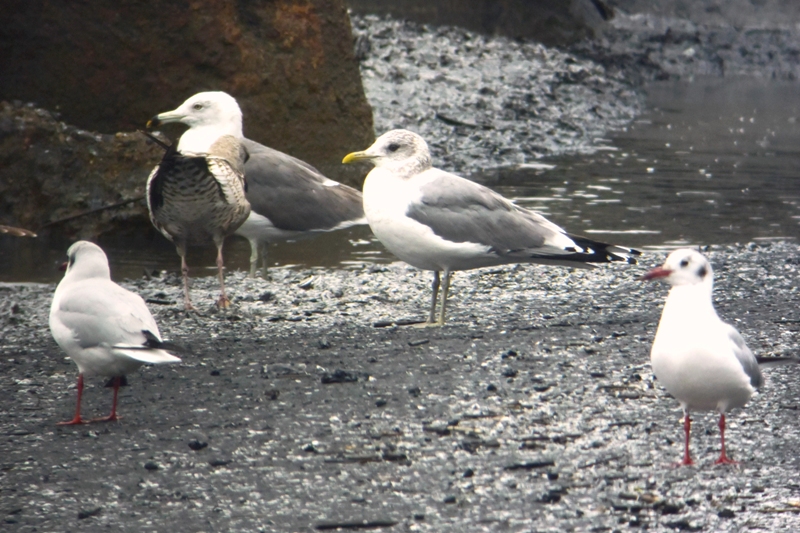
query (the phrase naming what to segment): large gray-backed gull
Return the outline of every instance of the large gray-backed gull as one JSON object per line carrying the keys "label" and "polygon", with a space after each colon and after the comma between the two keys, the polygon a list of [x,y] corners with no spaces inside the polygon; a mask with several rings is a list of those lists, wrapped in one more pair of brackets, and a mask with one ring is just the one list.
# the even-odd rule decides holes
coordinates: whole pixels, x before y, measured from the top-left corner
{"label": "large gray-backed gull", "polygon": [[[619,261],[634,263],[639,251],[599,242],[567,233],[537,213],[517,206],[492,190],[468,180],[433,167],[427,143],[418,135],[406,130],[392,130],[382,135],[367,150],[348,154],[342,163],[367,160],[375,164],[364,182],[363,197],[365,214],[372,231],[388,250],[402,260],[418,268],[434,271],[433,294],[427,324],[444,325],[451,272],[510,263],[537,263],[587,268],[587,263]],[[437,321],[435,315],[440,278],[443,271],[441,310]]]}

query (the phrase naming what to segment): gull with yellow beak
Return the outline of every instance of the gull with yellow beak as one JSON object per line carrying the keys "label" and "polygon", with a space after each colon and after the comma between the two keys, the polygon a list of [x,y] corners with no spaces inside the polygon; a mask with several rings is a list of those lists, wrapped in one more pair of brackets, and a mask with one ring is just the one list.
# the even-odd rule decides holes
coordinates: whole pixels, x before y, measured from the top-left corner
{"label": "gull with yellow beak", "polygon": [[[382,135],[366,150],[348,154],[342,162],[370,161],[375,167],[366,177],[363,190],[364,212],[372,231],[389,251],[412,266],[434,272],[432,300],[427,324],[441,326],[445,323],[447,296],[452,272],[511,263],[535,263],[587,268],[593,263],[620,261],[634,264],[638,251],[569,234],[537,213],[520,207],[486,187],[433,167],[427,143],[418,134],[405,130],[392,130]],[[442,288],[441,309],[437,320],[436,309],[440,284]]]}

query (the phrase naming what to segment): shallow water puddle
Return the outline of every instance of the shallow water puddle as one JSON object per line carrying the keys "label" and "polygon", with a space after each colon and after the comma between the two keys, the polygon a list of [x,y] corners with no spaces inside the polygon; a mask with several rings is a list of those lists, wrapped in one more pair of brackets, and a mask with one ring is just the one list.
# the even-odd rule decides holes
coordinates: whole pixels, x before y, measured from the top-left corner
{"label": "shallow water puddle", "polygon": [[[474,177],[522,205],[539,211],[572,232],[645,249],[662,249],[691,244],[721,244],[759,240],[797,238],[800,219],[800,100],[796,84],[747,78],[731,79],[712,78],[685,82],[659,82],[647,86],[648,110],[625,129],[598,140],[595,154],[559,157],[513,169],[496,169]],[[365,263],[393,261],[366,229],[362,227],[293,243],[271,246],[270,260],[274,266],[319,266],[349,268]],[[55,268],[62,259],[69,243],[51,239],[22,239],[0,236],[0,281],[56,281],[62,276]],[[114,278],[139,277],[147,270],[178,270],[179,261],[172,245],[156,234],[137,238],[109,237],[100,240],[111,260]],[[226,264],[229,269],[248,269],[249,245],[237,236],[226,243]],[[191,250],[189,260],[193,275],[213,275],[215,251],[211,248]]]}

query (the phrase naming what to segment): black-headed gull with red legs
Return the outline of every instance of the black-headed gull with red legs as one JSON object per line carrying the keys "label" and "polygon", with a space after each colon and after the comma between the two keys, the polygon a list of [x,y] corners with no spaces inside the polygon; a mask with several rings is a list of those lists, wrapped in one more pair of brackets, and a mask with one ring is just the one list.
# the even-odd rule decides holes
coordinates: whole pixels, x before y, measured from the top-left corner
{"label": "black-headed gull with red legs", "polygon": [[690,429],[691,425],[690,412],[697,410],[713,410],[720,414],[719,425],[721,441],[721,453],[715,464],[736,463],[726,454],[725,439],[726,415],[731,409],[743,407],[764,383],[760,366],[796,362],[796,357],[757,358],[746,345],[745,340],[735,328],[721,320],[714,309],[712,298],[713,274],[711,264],[700,252],[690,249],[679,249],[672,252],[661,267],[654,268],[643,276],[643,280],[664,278],[671,286],[661,317],[651,351],[651,365],[658,382],[681,403],[684,413],[685,444],[682,465],[693,465],[689,449]]}
{"label": "black-headed gull with red legs", "polygon": [[180,359],[166,352],[177,347],[163,341],[156,323],[142,298],[111,281],[107,257],[100,247],[87,241],[77,241],[68,250],[68,260],[65,276],[57,286],[50,311],[49,324],[54,340],[78,366],[77,403],[74,418],[58,425],[82,424],[81,405],[85,376],[97,375],[111,378],[110,384],[115,388],[110,416],[90,421],[117,421],[117,400],[119,387],[126,384],[124,376],[144,364],[179,363]]}

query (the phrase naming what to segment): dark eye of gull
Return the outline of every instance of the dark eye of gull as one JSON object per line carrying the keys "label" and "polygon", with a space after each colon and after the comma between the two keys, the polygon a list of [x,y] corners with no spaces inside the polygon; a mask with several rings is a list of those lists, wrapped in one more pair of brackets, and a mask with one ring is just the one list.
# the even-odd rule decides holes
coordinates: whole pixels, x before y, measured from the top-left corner
{"label": "dark eye of gull", "polygon": [[192,106],[194,110],[200,110],[204,108],[203,104],[199,103],[197,103]]}
{"label": "dark eye of gull", "polygon": [[400,147],[400,145],[396,143],[392,143],[387,146],[387,150],[390,152],[396,152]]}
{"label": "dark eye of gull", "polygon": [[687,267],[689,264],[689,260],[687,259],[683,259],[682,261],[681,259],[680,266],[683,267]]}

